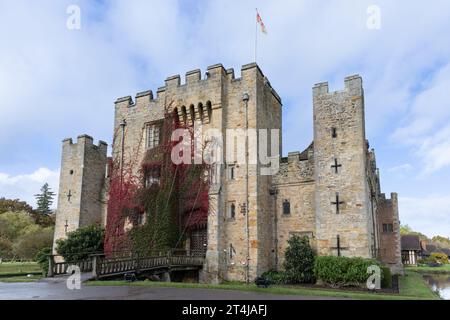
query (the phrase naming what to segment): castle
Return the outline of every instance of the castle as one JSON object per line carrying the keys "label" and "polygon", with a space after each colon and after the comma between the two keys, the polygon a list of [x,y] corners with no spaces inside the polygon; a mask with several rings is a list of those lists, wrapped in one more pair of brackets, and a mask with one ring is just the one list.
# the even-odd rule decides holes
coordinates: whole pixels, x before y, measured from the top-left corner
{"label": "castle", "polygon": [[[281,268],[288,239],[293,235],[308,236],[312,246],[319,255],[335,255],[376,258],[390,267],[393,272],[402,272],[397,194],[392,192],[390,200],[380,191],[380,178],[373,149],[369,149],[365,134],[364,95],[361,76],[346,77],[343,91],[329,92],[328,83],[318,83],[313,87],[314,141],[302,152],[290,152],[287,157],[278,157],[270,159],[278,169],[274,174],[260,174],[268,166],[259,162],[242,164],[234,162],[215,165],[209,189],[209,212],[206,226],[190,232],[183,243],[185,248],[205,250],[206,258],[201,277],[208,282],[227,280],[250,281],[268,270]],[[117,99],[115,104],[114,141],[112,148],[112,159],[122,163],[133,156],[142,160],[146,151],[159,145],[159,121],[164,118],[167,102],[171,101],[170,108],[180,122],[190,126],[196,121],[201,122],[204,128],[212,128],[223,133],[225,149],[227,145],[226,129],[277,129],[282,132],[282,101],[257,64],[253,63],[242,66],[240,78],[235,78],[234,69],[226,69],[220,64],[209,66],[203,79],[200,70],[187,71],[183,85],[179,75],[167,78],[164,86],[158,89],[155,98],[152,91],[138,93],[134,100],[129,96]],[[91,137],[82,134],[74,144],[70,138],[63,141],[62,159],[55,233],[55,241],[82,226],[98,223],[105,225],[109,222],[107,209],[109,169],[106,143],[101,141],[96,146]],[[270,154],[282,154],[281,132],[277,146]],[[256,136],[257,144],[261,143],[261,136]]]}

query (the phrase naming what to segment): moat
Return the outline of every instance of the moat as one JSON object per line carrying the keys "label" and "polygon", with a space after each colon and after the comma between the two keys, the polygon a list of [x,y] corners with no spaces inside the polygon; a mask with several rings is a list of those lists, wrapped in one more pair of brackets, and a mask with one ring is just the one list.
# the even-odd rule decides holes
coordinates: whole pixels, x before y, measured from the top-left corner
{"label": "moat", "polygon": [[446,300],[450,300],[450,274],[424,274],[423,276],[432,289],[433,291],[438,292],[441,298]]}

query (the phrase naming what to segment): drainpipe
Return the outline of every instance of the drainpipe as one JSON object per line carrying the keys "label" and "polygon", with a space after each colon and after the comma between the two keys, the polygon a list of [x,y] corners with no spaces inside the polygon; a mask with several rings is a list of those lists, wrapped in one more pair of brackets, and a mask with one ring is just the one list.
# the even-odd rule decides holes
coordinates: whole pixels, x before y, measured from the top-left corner
{"label": "drainpipe", "polygon": [[246,160],[246,178],[245,176],[246,184],[245,192],[246,196],[245,204],[246,226],[246,240],[247,244],[246,265],[246,284],[249,284],[249,274],[250,254],[249,231],[249,175],[248,152],[248,102],[250,97],[248,93],[244,93],[242,98],[245,104],[245,112],[246,134],[245,145],[246,157],[245,162]]}
{"label": "drainpipe", "polygon": [[374,200],[375,196],[374,193],[371,193],[371,210],[373,226],[373,240],[374,254],[376,259],[381,258],[379,255],[377,243],[377,227],[375,219],[374,208]]}
{"label": "drainpipe", "polygon": [[274,216],[274,232],[273,230],[274,236],[274,264],[275,270],[278,270],[278,222],[277,209],[278,203],[277,205],[278,196],[277,198],[278,193],[278,189],[275,189],[271,190],[271,195],[273,195],[274,199],[274,210],[273,208]]}
{"label": "drainpipe", "polygon": [[122,184],[123,177],[123,173],[124,155],[124,143],[125,133],[126,121],[124,118],[120,124],[121,130],[121,158],[120,162],[121,178],[121,182]]}

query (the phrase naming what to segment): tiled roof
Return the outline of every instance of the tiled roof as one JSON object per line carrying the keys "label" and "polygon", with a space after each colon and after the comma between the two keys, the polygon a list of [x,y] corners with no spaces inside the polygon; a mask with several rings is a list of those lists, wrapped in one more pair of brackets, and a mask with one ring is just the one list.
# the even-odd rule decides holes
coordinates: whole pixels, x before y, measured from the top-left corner
{"label": "tiled roof", "polygon": [[417,250],[417,251],[421,250],[420,241],[419,236],[415,235],[404,235],[402,236],[401,237],[401,250]]}

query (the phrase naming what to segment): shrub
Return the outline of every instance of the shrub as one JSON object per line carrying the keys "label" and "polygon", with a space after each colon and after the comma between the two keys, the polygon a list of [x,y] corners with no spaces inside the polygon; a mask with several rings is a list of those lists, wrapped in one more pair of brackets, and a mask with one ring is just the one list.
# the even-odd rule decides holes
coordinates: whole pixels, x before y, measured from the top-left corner
{"label": "shrub", "polygon": [[48,261],[48,257],[52,254],[52,250],[51,247],[45,247],[41,249],[40,249],[35,258],[36,261],[40,266],[43,271],[43,274],[45,277],[48,273],[48,268],[49,266]]}
{"label": "shrub", "polygon": [[286,281],[285,273],[283,272],[272,270],[271,270],[262,274],[262,277],[266,279],[272,284],[284,284]]}
{"label": "shrub", "polygon": [[389,268],[385,266],[382,266],[381,268],[382,272],[382,276],[381,287],[384,288],[392,288],[392,276],[391,272]]}
{"label": "shrub", "polygon": [[70,262],[74,262],[86,259],[88,258],[90,254],[101,252],[103,252],[104,235],[104,231],[101,227],[97,226],[88,226],[86,227],[80,228],[77,230],[68,234],[67,239],[61,239],[57,241],[57,246],[56,250],[59,254],[63,256],[66,261]]}
{"label": "shrub", "polygon": [[0,259],[9,259],[13,257],[12,248],[12,243],[8,239],[0,237]]}
{"label": "shrub", "polygon": [[37,228],[33,228],[28,232],[21,236],[17,240],[13,245],[13,252],[15,256],[21,259],[29,260],[33,260],[41,249],[52,245],[53,237],[53,228],[45,228],[43,229],[35,225]]}
{"label": "shrub", "polygon": [[349,286],[361,286],[365,284],[370,274],[367,273],[367,268],[372,265],[376,265],[381,267],[380,263],[372,259],[366,259],[357,257],[353,258],[329,256],[322,256],[316,258],[314,269],[315,276],[325,283],[334,287]]}
{"label": "shrub", "polygon": [[283,265],[284,269],[284,275],[286,282],[294,284],[297,283],[315,283],[314,267],[315,254],[310,245],[307,237],[292,236],[288,241],[288,247],[285,252],[285,260]]}
{"label": "shrub", "polygon": [[450,261],[448,261],[448,257],[446,254],[442,253],[433,252],[430,256],[430,261],[436,263],[442,264],[446,264]]}

